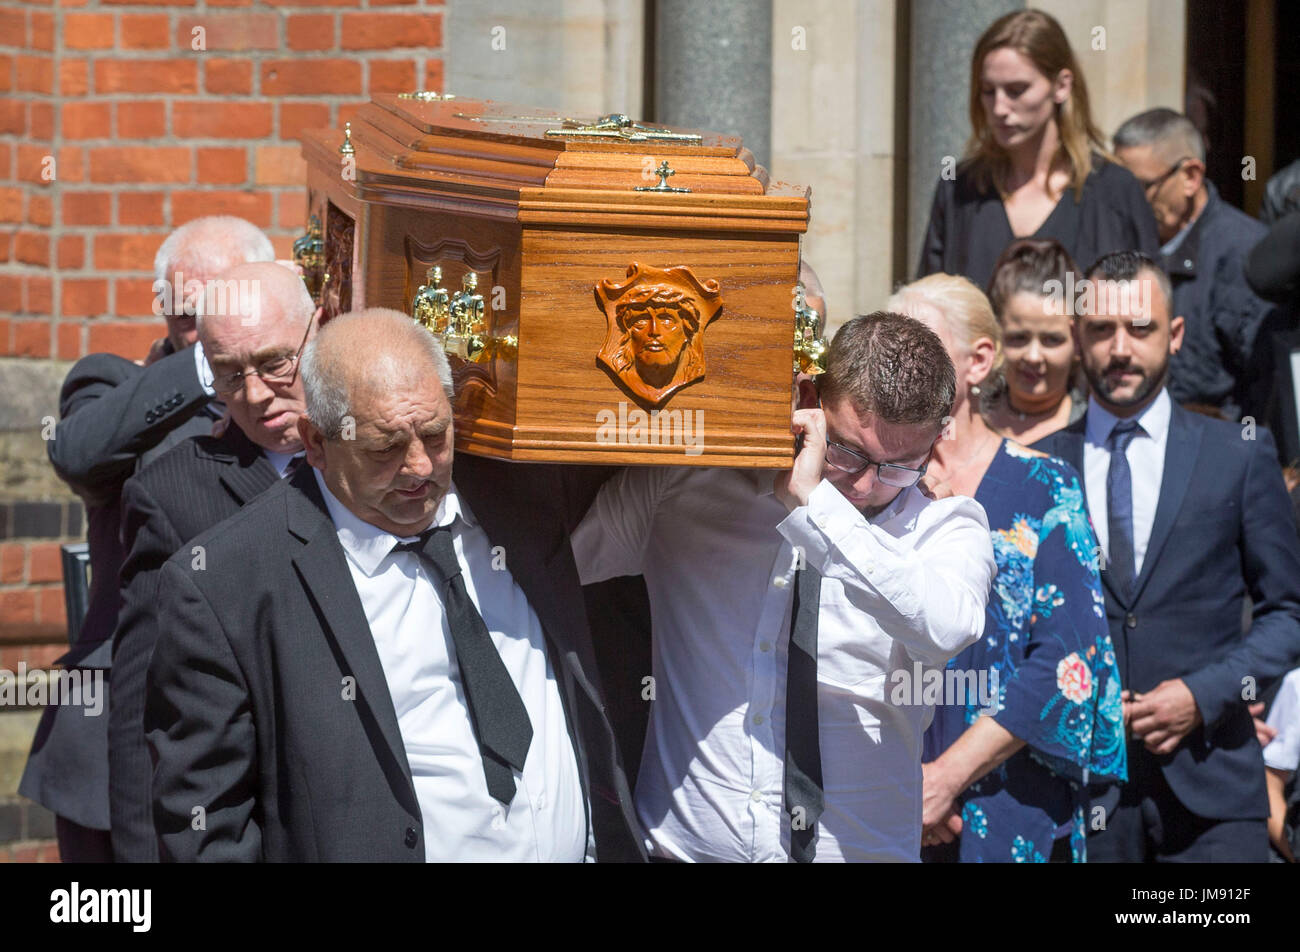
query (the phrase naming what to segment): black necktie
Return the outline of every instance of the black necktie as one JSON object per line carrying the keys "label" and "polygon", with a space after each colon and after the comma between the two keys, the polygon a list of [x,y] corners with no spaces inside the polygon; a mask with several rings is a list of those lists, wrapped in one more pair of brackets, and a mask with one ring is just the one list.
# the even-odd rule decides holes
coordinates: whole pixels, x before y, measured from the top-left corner
{"label": "black necktie", "polygon": [[818,619],[821,576],[812,566],[805,566],[796,573],[788,663],[786,701],[786,737],[784,791],[785,808],[791,823],[791,856],[797,862],[811,862],[814,858],[816,825],[824,809],[819,734],[817,672]]}
{"label": "black necktie", "polygon": [[287,480],[292,478],[296,472],[305,462],[305,454],[300,454],[292,457],[286,467],[282,478]]}
{"label": "black necktie", "polygon": [[1110,452],[1110,460],[1107,479],[1107,500],[1109,559],[1106,566],[1112,582],[1126,601],[1131,596],[1136,576],[1132,500],[1132,479],[1126,452],[1127,447],[1139,431],[1139,425],[1134,420],[1122,420],[1115,425],[1107,441]]}
{"label": "black necktie", "polygon": [[511,803],[516,791],[513,769],[522,771],[533,732],[525,706],[492,640],[482,617],[468,595],[451,537],[450,525],[427,530],[418,541],[397,544],[392,551],[414,551],[432,563],[445,581],[443,599],[472,724],[479,745],[489,794],[504,805]]}

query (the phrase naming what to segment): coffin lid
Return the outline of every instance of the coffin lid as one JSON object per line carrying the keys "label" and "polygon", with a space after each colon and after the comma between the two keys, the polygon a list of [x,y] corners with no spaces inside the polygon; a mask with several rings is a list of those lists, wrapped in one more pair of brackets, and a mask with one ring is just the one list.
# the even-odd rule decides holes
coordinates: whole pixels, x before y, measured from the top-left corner
{"label": "coffin lid", "polygon": [[[738,137],[713,132],[675,128],[670,131],[700,136],[692,142],[604,137],[589,134],[547,135],[548,131],[600,120],[597,116],[566,116],[551,109],[474,99],[421,100],[394,94],[379,94],[351,119],[351,140],[355,153],[355,186],[358,196],[400,201],[402,193],[418,205],[420,196],[453,195],[463,199],[509,204],[522,220],[557,203],[619,215],[637,209],[688,216],[708,207],[708,214],[766,219],[768,228],[779,219],[800,232],[806,227],[808,188],[772,181]],[[308,160],[325,168],[339,168],[342,130],[309,131],[303,142]],[[658,168],[665,160],[673,171],[666,184],[689,192],[635,192],[636,187],[659,184]],[[669,128],[657,123],[640,123],[653,130]],[[366,196],[367,190],[378,190],[386,194]]]}

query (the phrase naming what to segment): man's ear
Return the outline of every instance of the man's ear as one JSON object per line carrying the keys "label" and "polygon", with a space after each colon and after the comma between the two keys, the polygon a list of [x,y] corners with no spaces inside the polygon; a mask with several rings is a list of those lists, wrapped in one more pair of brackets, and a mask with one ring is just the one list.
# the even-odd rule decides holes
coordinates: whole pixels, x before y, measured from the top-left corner
{"label": "man's ear", "polygon": [[1176,354],[1180,349],[1183,341],[1185,326],[1185,321],[1183,316],[1176,316],[1171,320],[1170,327],[1169,350],[1170,355]]}
{"label": "man's ear", "polygon": [[816,382],[812,376],[801,373],[797,376],[798,408],[803,409],[816,408],[819,404],[819,394]]}
{"label": "man's ear", "polygon": [[321,430],[314,425],[305,414],[299,416],[297,423],[299,435],[305,450],[305,457],[309,465],[322,472],[325,472],[325,438]]}
{"label": "man's ear", "polygon": [[1184,165],[1182,170],[1184,177],[1184,194],[1188,197],[1195,195],[1203,186],[1205,178],[1205,165],[1199,160],[1190,158]]}

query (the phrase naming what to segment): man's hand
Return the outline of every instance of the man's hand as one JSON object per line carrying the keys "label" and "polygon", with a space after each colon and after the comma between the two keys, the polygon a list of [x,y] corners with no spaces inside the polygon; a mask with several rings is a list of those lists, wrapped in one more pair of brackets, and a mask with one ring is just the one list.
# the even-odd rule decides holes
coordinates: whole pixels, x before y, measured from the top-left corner
{"label": "man's hand", "polygon": [[1260,701],[1250,705],[1248,709],[1253,719],[1257,739],[1262,747],[1266,747],[1277,735],[1278,731],[1261,719],[1265,709],[1265,703]]}
{"label": "man's hand", "polygon": [[958,791],[952,790],[948,775],[943,770],[938,760],[923,765],[923,791],[922,846],[929,846],[953,842],[961,833],[963,824],[955,800]]}
{"label": "man's hand", "polygon": [[940,842],[951,842],[953,836],[945,834],[945,821],[954,813],[956,796],[960,791],[953,788],[951,778],[943,767],[941,759],[923,764],[923,814],[922,819],[923,831],[927,831],[936,836]]}
{"label": "man's hand", "polygon": [[1143,741],[1147,749],[1154,754],[1162,755],[1173,752],[1185,736],[1203,721],[1192,693],[1180,678],[1161,682],[1151,691],[1145,694],[1133,694],[1129,717],[1130,725],[1134,739]]}
{"label": "man's hand", "polygon": [[142,366],[147,367],[166,356],[165,348],[168,338],[165,336],[155,340],[152,344],[146,357],[142,362],[136,361]]}
{"label": "man's hand", "polygon": [[935,500],[947,498],[954,495],[950,485],[934,474],[928,473],[917,483],[921,491],[928,499]]}
{"label": "man's hand", "polygon": [[803,435],[803,445],[790,471],[778,474],[774,481],[774,492],[778,499],[791,511],[800,506],[807,505],[810,494],[821,481],[825,465],[827,430],[824,412],[819,407],[795,410],[792,420],[792,432]]}

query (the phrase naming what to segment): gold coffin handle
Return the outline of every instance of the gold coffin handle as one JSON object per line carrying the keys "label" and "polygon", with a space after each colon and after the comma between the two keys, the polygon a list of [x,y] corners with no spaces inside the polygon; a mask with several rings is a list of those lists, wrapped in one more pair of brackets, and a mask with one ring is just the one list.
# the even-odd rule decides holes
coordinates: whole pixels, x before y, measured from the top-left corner
{"label": "gold coffin handle", "polygon": [[796,284],[793,307],[795,312],[794,350],[793,372],[817,375],[825,372],[827,359],[828,345],[821,333],[821,320],[818,312],[806,304],[804,284]]}
{"label": "gold coffin handle", "polygon": [[307,230],[304,234],[295,240],[292,247],[293,259],[301,270],[303,280],[314,302],[320,306],[322,293],[325,282],[325,264],[324,245],[321,221],[318,216],[312,215],[309,219]]}
{"label": "gold coffin handle", "polygon": [[517,355],[517,340],[516,336],[494,337],[488,334],[485,319],[486,307],[482,295],[476,293],[478,277],[474,271],[467,272],[462,279],[462,290],[452,293],[441,286],[443,274],[440,264],[428,268],[425,283],[418,288],[411,305],[411,316],[437,338],[448,355],[453,355],[471,363],[483,363],[495,357],[511,360]]}

